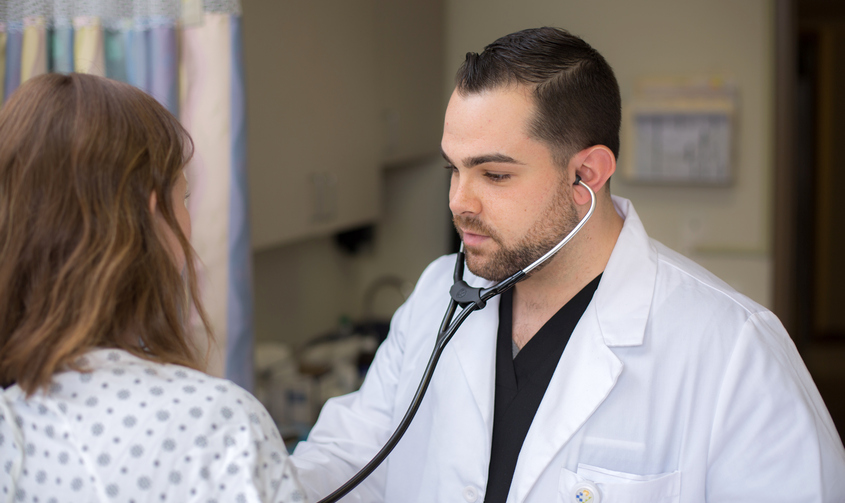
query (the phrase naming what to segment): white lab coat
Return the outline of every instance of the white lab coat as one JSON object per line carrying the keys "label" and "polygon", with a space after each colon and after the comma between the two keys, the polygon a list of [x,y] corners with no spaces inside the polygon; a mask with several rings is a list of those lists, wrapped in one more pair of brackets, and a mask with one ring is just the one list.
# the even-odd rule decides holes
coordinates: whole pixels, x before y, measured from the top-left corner
{"label": "white lab coat", "polygon": [[[648,238],[629,200],[614,198],[617,210],[626,221],[594,297],[571,336],[522,446],[507,502],[549,503],[574,501],[578,489],[598,489],[601,502],[845,502],[845,451],[828,413],[794,345],[775,316],[690,261]],[[485,309],[470,316],[443,353],[425,400],[406,434],[384,465],[344,501],[407,503],[484,501],[492,432],[498,299],[492,300]],[[423,274],[410,300],[395,314],[388,339],[383,343],[360,391],[328,401],[307,442],[300,443],[292,458],[310,498],[316,501],[336,488],[374,455],[401,419],[426,365],[447,303],[454,256],[437,259]],[[480,286],[490,283],[467,274],[468,283]]]}

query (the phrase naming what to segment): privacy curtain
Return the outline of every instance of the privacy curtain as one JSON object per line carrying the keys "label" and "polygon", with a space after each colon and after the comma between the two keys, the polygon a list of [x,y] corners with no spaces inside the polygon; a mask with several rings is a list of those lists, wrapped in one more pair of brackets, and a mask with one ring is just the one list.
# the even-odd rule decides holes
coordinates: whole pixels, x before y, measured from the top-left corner
{"label": "privacy curtain", "polygon": [[192,242],[203,264],[201,276],[203,299],[215,332],[208,372],[227,377],[250,390],[252,386],[252,285],[245,157],[246,131],[241,41],[240,0],[0,0],[0,105],[27,79],[46,72],[85,72],[127,82],[151,94],[181,120],[193,138],[196,154],[187,169],[191,188],[190,209],[193,226]]}

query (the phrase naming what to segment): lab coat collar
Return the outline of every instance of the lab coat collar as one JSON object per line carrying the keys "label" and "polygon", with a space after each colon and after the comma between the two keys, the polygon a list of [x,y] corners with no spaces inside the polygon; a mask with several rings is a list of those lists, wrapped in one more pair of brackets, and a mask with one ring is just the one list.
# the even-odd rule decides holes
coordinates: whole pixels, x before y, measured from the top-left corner
{"label": "lab coat collar", "polygon": [[623,364],[607,346],[601,335],[598,311],[595,303],[590,303],[570,339],[536,413],[522,446],[513,477],[508,503],[523,502],[542,474],[558,453],[596,410],[610,393],[622,371]]}
{"label": "lab coat collar", "polygon": [[524,501],[543,472],[562,448],[583,425],[612,391],[623,369],[623,364],[609,347],[642,344],[656,278],[656,252],[629,200],[614,197],[613,201],[617,212],[626,220],[593,299],[572,334],[524,441],[514,474],[513,483],[508,499],[509,503]]}
{"label": "lab coat collar", "polygon": [[[495,369],[495,358],[498,324],[498,314],[500,297],[496,296],[488,302],[484,309],[469,316],[453,338],[449,345],[457,354],[460,365],[484,423],[491,439],[492,433]],[[475,276],[466,269],[464,279],[470,286],[486,288],[495,283]]]}
{"label": "lab coat collar", "polygon": [[601,333],[608,347],[642,345],[656,281],[657,267],[657,250],[646,233],[641,221],[629,200],[613,196],[613,203],[617,212],[624,220],[624,225],[603,274],[602,279],[593,300]]}

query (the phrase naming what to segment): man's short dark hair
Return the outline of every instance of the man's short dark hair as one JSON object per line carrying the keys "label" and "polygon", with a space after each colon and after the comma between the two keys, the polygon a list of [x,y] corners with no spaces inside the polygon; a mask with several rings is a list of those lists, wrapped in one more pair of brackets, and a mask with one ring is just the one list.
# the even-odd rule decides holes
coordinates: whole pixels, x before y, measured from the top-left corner
{"label": "man's short dark hair", "polygon": [[585,41],[563,29],[546,27],[524,30],[499,38],[480,53],[468,53],[456,76],[456,86],[459,94],[466,95],[495,89],[512,84],[531,86],[537,109],[529,134],[550,146],[556,162],[565,167],[574,153],[593,145],[605,145],[619,158],[619,132],[621,121],[621,100],[618,84],[611,68],[603,57]]}

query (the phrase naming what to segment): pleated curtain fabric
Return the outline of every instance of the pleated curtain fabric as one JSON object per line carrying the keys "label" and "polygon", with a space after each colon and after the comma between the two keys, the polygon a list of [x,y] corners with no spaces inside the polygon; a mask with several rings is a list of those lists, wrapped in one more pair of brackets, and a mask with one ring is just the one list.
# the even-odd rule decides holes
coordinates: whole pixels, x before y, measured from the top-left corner
{"label": "pleated curtain fabric", "polygon": [[[150,94],[181,120],[193,138],[196,153],[188,167],[191,188],[190,209],[193,227],[192,243],[202,262],[201,283],[203,297],[215,334],[208,373],[226,377],[248,389],[252,389],[253,369],[252,273],[246,169],[246,126],[242,60],[240,0],[5,0],[0,1],[0,106],[25,80],[47,72],[78,72],[98,75],[130,83]],[[198,320],[194,316],[193,325],[199,331]]]}

